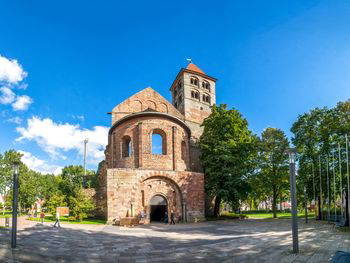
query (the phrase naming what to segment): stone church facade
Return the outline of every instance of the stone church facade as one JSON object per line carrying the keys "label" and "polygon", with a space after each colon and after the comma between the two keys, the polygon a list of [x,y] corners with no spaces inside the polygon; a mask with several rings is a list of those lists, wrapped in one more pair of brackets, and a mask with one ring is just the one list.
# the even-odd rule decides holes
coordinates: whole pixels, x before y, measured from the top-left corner
{"label": "stone church facade", "polygon": [[[191,63],[186,67],[180,70],[170,88],[172,96],[172,104],[151,88],[147,88],[135,94],[115,107],[110,114],[112,118],[112,126],[109,131],[108,144],[105,151],[106,160],[100,176],[100,195],[99,205],[108,222],[118,221],[126,217],[138,217],[143,210],[146,217],[146,223],[163,220],[166,212],[174,211],[177,219],[187,222],[203,219],[205,206],[204,177],[199,158],[199,151],[196,144],[202,132],[201,122],[211,113],[211,107],[215,102],[215,85],[216,79],[207,75],[195,65]],[[154,154],[152,141],[155,135],[161,139],[159,152]]]}

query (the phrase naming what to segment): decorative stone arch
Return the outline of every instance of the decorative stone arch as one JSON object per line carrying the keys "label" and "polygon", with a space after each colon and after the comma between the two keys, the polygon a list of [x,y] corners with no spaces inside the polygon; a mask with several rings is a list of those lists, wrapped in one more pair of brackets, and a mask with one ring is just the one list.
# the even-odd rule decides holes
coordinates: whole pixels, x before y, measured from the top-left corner
{"label": "decorative stone arch", "polygon": [[134,100],[132,103],[132,110],[136,112],[141,112],[143,107],[142,101],[138,100]]}
{"label": "decorative stone arch", "polygon": [[155,102],[151,100],[147,100],[146,102],[147,108],[152,110],[156,110],[156,103]]}
{"label": "decorative stone arch", "polygon": [[[175,211],[176,217],[181,217],[182,220],[186,220],[186,206],[184,202],[184,196],[182,191],[178,184],[174,180],[167,176],[163,175],[151,175],[147,176],[142,176],[139,182],[141,186],[142,191],[147,195],[146,199],[144,201],[145,205],[144,209],[146,210],[147,218],[150,219],[150,202],[152,198],[156,195],[160,195],[164,197],[167,201],[168,209],[168,214],[169,216],[172,209]],[[159,181],[166,184],[166,186],[157,188],[157,182]],[[163,191],[167,188],[167,192]],[[149,188],[150,185],[153,188]],[[153,181],[153,186],[151,185]]]}

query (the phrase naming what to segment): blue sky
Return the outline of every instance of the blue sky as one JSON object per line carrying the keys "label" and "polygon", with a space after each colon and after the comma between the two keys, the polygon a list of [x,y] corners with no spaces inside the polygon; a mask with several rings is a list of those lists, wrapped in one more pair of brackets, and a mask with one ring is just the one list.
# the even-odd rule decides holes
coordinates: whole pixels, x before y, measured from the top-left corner
{"label": "blue sky", "polygon": [[[92,169],[103,156],[104,135],[110,124],[110,116],[106,114],[116,105],[136,92],[150,86],[170,100],[169,87],[180,68],[186,66],[186,58],[190,57],[207,74],[217,78],[217,103],[225,103],[238,109],[247,119],[252,130],[259,134],[268,126],[281,128],[290,136],[289,128],[298,115],[314,107],[331,106],[350,97],[350,2],[345,0],[315,1],[171,1],[117,1],[90,2],[84,1],[0,1],[1,18],[0,29],[0,54],[3,59],[0,68],[1,91],[7,100],[2,100],[0,106],[0,152],[13,148],[24,152],[28,164],[35,170],[52,171],[67,164],[82,164],[82,138],[90,137],[88,165]],[[1,71],[5,64],[13,71]],[[13,79],[5,78],[5,74],[12,74]]]}

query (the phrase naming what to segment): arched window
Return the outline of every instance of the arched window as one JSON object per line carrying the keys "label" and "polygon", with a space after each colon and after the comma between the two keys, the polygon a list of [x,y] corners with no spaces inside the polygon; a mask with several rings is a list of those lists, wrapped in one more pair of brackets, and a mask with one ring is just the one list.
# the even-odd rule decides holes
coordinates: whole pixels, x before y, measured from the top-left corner
{"label": "arched window", "polygon": [[199,100],[200,96],[198,91],[191,91],[191,97],[195,99]]}
{"label": "arched window", "polygon": [[154,129],[152,135],[152,154],[166,155],[166,147],[167,149],[166,140],[166,134],[163,130],[159,129]]}
{"label": "arched window", "polygon": [[203,81],[202,84],[202,88],[203,88],[209,91],[210,93],[210,83],[206,81]]}
{"label": "arched window", "polygon": [[187,150],[186,143],[187,142],[183,141],[181,143],[181,159],[185,161],[187,156]]}
{"label": "arched window", "polygon": [[122,156],[123,158],[128,157],[132,156],[131,155],[132,150],[131,147],[131,140],[130,136],[124,136],[122,139]]}
{"label": "arched window", "polygon": [[193,77],[190,78],[190,83],[193,85],[198,86],[198,84],[199,82],[197,78]]}
{"label": "arched window", "polygon": [[205,94],[203,94],[202,99],[202,101],[210,104],[210,96]]}

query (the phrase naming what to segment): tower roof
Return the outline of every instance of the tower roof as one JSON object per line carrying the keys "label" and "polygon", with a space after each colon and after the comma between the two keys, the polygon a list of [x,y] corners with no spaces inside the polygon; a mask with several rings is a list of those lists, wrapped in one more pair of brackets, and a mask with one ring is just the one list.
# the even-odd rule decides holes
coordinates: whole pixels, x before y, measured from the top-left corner
{"label": "tower roof", "polygon": [[193,71],[198,73],[205,74],[199,67],[192,63],[189,63],[186,69]]}

